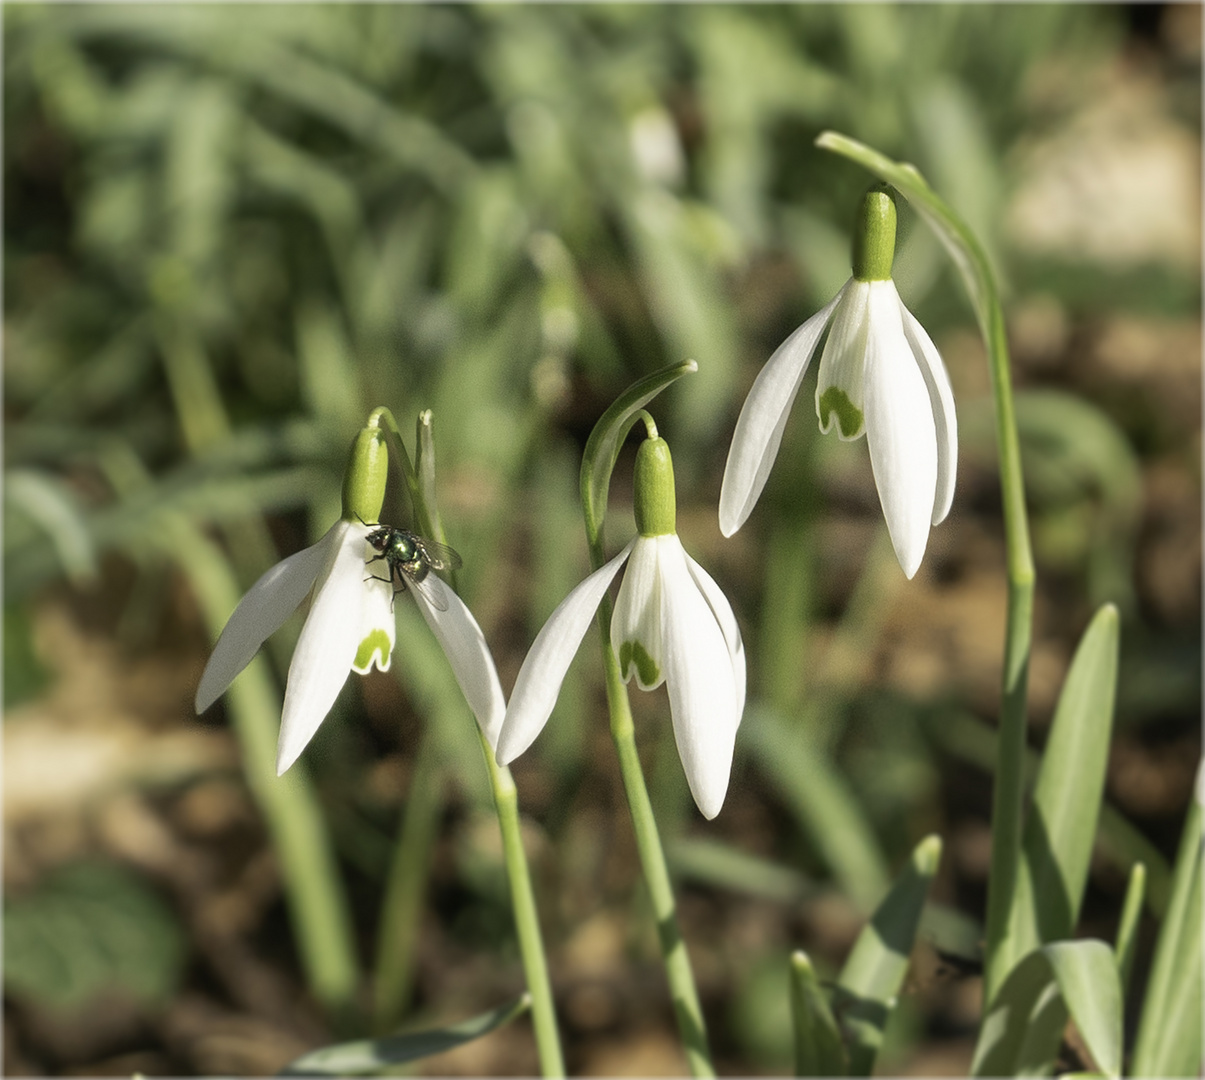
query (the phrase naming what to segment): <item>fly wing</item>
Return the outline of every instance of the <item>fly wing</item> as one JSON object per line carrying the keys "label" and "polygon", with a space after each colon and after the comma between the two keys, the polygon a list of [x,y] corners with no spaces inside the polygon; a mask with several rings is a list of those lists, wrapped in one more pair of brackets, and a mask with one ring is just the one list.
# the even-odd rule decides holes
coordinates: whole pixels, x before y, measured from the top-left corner
{"label": "fly wing", "polygon": [[439,571],[459,569],[463,564],[461,557],[454,549],[446,545],[424,538],[417,538],[422,553],[431,569]]}

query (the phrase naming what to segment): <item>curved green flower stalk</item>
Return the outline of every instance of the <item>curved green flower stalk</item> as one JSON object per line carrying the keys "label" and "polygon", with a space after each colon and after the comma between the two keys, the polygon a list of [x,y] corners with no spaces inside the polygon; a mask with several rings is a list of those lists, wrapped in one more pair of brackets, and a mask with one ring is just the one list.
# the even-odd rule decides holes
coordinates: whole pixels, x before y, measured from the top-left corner
{"label": "curved green flower stalk", "polygon": [[1000,732],[992,824],[993,841],[987,913],[984,1009],[985,1015],[1002,984],[1021,956],[1023,946],[1009,932],[1016,895],[1022,831],[1027,678],[1031,644],[1034,574],[1003,312],[993,272],[984,250],[966,224],[936,195],[913,165],[895,162],[861,143],[835,132],[824,132],[815,144],[855,161],[904,196],[937,235],[961,274],[988,350],[995,411],[1007,555],[1008,595]]}
{"label": "curved green flower stalk", "polygon": [[[510,770],[496,763],[494,749],[481,725],[476,726],[489,775],[500,826],[517,938],[531,1001],[532,1019],[542,1076],[565,1076],[565,1068],[535,898],[521,836],[517,792]],[[370,414],[369,425],[382,425],[392,451],[402,469],[412,502],[420,533],[443,544],[444,535],[434,496],[434,457],[431,412],[426,410],[418,417],[416,450],[417,469],[412,465],[391,412],[382,406]]]}

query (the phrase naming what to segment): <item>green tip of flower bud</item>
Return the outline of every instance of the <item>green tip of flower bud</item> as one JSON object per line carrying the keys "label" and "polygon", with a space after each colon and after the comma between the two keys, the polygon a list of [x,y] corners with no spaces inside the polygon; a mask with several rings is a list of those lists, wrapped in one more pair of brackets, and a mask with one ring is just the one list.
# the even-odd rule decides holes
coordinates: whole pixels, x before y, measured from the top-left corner
{"label": "green tip of flower bud", "polygon": [[853,278],[864,282],[890,280],[894,255],[897,219],[894,193],[888,185],[879,184],[868,190],[862,201],[854,231],[852,250]]}
{"label": "green tip of flower bud", "polygon": [[634,504],[636,525],[640,535],[647,537],[673,534],[676,530],[676,503],[672,460],[668,445],[662,438],[646,438],[638,449],[635,466],[634,485]]}
{"label": "green tip of flower bud", "polygon": [[388,470],[388,450],[383,431],[374,424],[362,429],[353,443],[342,487],[342,518],[347,521],[358,520],[365,523],[374,523],[378,521],[385,493]]}

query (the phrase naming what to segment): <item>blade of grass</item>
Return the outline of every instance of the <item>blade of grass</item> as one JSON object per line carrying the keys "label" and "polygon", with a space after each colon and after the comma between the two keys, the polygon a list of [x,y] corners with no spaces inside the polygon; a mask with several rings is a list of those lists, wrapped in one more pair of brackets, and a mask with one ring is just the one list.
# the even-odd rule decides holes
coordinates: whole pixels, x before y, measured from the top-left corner
{"label": "blade of grass", "polygon": [[1175,866],[1171,900],[1160,930],[1130,1067],[1134,1076],[1199,1076],[1202,1069],[1202,1017],[1203,995],[1202,938],[1202,819],[1201,798],[1205,769],[1198,773],[1197,792],[1187,816]]}
{"label": "blade of grass", "polygon": [[908,864],[859,936],[839,976],[834,998],[849,1040],[849,1076],[869,1076],[882,1041],[884,1029],[904,979],[928,889],[939,865],[942,845],[939,837],[931,834],[914,849]]}
{"label": "blade of grass", "polygon": [[428,721],[413,761],[410,784],[381,905],[374,976],[374,1030],[380,1035],[392,1029],[404,1015],[412,989],[423,902],[430,874],[432,851],[444,804],[443,791],[444,772],[436,733],[431,729],[437,718],[428,712]]}
{"label": "blade of grass", "polygon": [[1106,943],[1094,940],[1054,942],[1033,951],[1011,971],[984,1019],[971,1068],[974,1076],[1051,1075],[1068,1014],[1074,1019],[1084,1043],[1103,1075],[1119,1076],[1122,1056],[1122,1007],[1120,982],[1114,954]]}
{"label": "blade of grass", "polygon": [[742,746],[754,755],[765,774],[796,815],[797,820],[859,911],[869,914],[888,888],[889,878],[883,853],[856,797],[828,756],[800,736],[813,727],[812,722],[792,723],[774,710],[749,706],[742,729]]}
{"label": "blade of grass", "polygon": [[1079,913],[1095,836],[1110,744],[1117,676],[1119,621],[1117,609],[1109,603],[1099,610],[1082,637],[1064,683],[1040,766],[1024,834],[1015,902],[1008,936],[1026,953],[1044,943],[1070,938]]}
{"label": "blade of grass", "polygon": [[795,1064],[795,1077],[846,1076],[848,1069],[848,1060],[836,1021],[830,1008],[827,995],[821,986],[807,953],[800,950],[793,954],[790,961],[790,991],[794,1038]]}
{"label": "blade of grass", "polygon": [[358,1040],[326,1047],[311,1052],[295,1060],[278,1074],[284,1076],[355,1076],[392,1075],[397,1066],[451,1050],[489,1034],[508,1024],[530,1008],[530,996],[525,994],[515,1002],[454,1025],[372,1040]]}
{"label": "blade of grass", "polygon": [[1136,863],[1131,870],[1118,928],[1114,950],[1117,957],[1120,981],[1124,993],[1128,984],[1137,943],[1137,931],[1143,903],[1146,879],[1145,866],[1141,863]]}
{"label": "blade of grass", "polygon": [[[276,772],[276,742],[281,703],[269,677],[266,659],[254,659],[229,689],[226,703],[240,743],[248,785],[266,821],[281,868],[301,959],[312,992],[344,1026],[351,1020],[358,977],[350,914],[318,803],[302,762],[278,779]],[[216,638],[239,600],[240,590],[226,562],[214,544],[181,519],[166,521],[159,531],[172,556],[185,571],[202,608],[212,636]]]}

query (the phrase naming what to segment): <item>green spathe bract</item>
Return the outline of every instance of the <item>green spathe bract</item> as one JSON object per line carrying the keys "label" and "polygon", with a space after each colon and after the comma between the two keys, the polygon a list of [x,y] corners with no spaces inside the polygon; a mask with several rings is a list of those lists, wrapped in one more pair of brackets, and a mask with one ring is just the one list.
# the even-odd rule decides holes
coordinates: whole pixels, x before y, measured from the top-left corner
{"label": "green spathe bract", "polygon": [[671,455],[667,443],[659,437],[651,437],[642,442],[637,453],[634,478],[634,509],[637,528],[640,535],[647,537],[673,534],[676,530],[676,508],[674,478]]}

